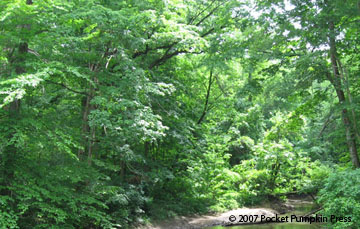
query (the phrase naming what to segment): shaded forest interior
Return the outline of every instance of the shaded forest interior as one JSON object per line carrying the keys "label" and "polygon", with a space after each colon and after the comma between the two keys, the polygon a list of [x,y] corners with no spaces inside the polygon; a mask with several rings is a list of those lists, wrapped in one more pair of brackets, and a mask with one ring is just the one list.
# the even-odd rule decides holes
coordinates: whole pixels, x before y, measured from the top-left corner
{"label": "shaded forest interior", "polygon": [[258,204],[273,199],[283,200],[288,193],[311,194],[322,208],[321,214],[353,217],[351,222],[331,222],[333,228],[360,228],[360,165],[359,161],[360,73],[360,0],[174,0],[0,0],[0,228],[126,228],[176,216],[217,212]]}

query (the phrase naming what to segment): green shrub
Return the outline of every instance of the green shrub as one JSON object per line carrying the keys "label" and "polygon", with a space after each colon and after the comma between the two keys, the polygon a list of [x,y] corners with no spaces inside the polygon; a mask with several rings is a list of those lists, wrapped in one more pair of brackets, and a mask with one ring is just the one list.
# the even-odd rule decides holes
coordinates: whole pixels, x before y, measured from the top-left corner
{"label": "green shrub", "polygon": [[302,193],[313,194],[317,194],[319,190],[323,188],[327,179],[329,176],[332,170],[329,166],[323,164],[322,165],[320,161],[317,161],[313,162],[305,169],[306,173],[303,179],[299,180],[299,191]]}
{"label": "green shrub", "polygon": [[[286,140],[282,140],[278,142],[274,141],[265,141],[256,145],[253,157],[248,160],[243,160],[240,164],[233,167],[233,171],[237,172],[241,178],[238,187],[243,203],[252,205],[271,197],[280,197],[287,193],[300,190],[302,186],[302,180],[304,180],[307,168],[311,165],[310,161],[306,153],[294,148],[290,142]],[[308,181],[311,178],[307,177]]]}
{"label": "green shrub", "polygon": [[0,222],[7,227],[10,225],[15,225],[20,228],[99,228],[112,228],[110,220],[105,211],[108,207],[104,204],[99,195],[93,191],[93,187],[99,182],[97,173],[93,170],[88,170],[84,167],[80,166],[47,166],[41,164],[36,167],[22,167],[22,171],[16,171],[14,180],[4,191],[11,193],[11,198],[6,204],[8,209],[12,209],[5,215],[4,215],[6,222]]}
{"label": "green shrub", "polygon": [[13,200],[11,197],[7,196],[0,196],[0,227],[3,228],[6,226],[6,228],[20,228],[17,226],[17,222],[18,218],[13,210],[9,207],[11,203]]}
{"label": "green shrub", "polygon": [[351,222],[330,222],[332,228],[360,228],[360,169],[355,170],[349,170],[338,172],[331,174],[327,180],[323,189],[319,193],[319,201],[323,206],[324,209],[322,213],[324,217],[325,215],[330,220],[331,215],[338,217],[351,217]]}

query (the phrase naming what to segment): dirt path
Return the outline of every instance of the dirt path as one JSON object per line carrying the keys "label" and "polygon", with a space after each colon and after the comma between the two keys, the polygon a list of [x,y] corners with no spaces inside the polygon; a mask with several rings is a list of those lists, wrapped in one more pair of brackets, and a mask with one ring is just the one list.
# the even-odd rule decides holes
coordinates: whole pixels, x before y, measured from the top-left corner
{"label": "dirt path", "polygon": [[251,216],[258,215],[258,219],[252,223],[260,223],[260,216],[267,217],[273,217],[279,213],[272,209],[266,208],[239,208],[241,209],[232,210],[221,214],[213,215],[207,215],[188,217],[180,217],[173,219],[159,222],[152,225],[142,226],[136,229],[195,229],[221,225],[225,226],[238,224],[245,224],[238,221],[240,220],[239,215],[246,216]]}

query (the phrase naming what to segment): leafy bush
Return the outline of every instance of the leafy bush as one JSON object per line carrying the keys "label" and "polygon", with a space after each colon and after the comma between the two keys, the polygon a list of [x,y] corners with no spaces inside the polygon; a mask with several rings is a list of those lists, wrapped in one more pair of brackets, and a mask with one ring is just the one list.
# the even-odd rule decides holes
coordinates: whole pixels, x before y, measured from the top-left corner
{"label": "leafy bush", "polygon": [[7,196],[0,196],[0,226],[2,227],[6,226],[8,228],[18,228],[17,226],[17,222],[18,218],[14,211],[9,207],[11,202],[14,200],[11,197]]}
{"label": "leafy bush", "polygon": [[15,228],[112,228],[117,227],[126,228],[131,224],[144,223],[144,207],[149,201],[140,186],[130,185],[124,185],[123,187],[111,185],[111,180],[105,176],[90,168],[85,164],[79,164],[71,166],[64,165],[58,166],[46,166],[45,163],[37,166],[36,170],[32,167],[23,166],[21,173],[17,170],[15,178],[9,186],[5,187],[1,187],[0,191],[11,194],[0,197],[0,228]]}
{"label": "leafy bush", "polygon": [[8,199],[7,206],[11,209],[7,214],[3,215],[4,219],[1,225],[13,225],[22,228],[77,228],[87,228],[92,227],[111,228],[112,224],[105,211],[107,207],[99,197],[93,190],[99,180],[96,171],[86,169],[81,166],[47,166],[38,164],[35,171],[33,166],[25,167],[21,167],[22,171],[16,171],[14,179],[10,185],[2,190],[11,193],[11,199]]}
{"label": "leafy bush", "polygon": [[319,201],[323,206],[324,210],[322,212],[323,216],[327,216],[330,221],[331,214],[337,217],[351,217],[351,222],[331,222],[333,228],[360,228],[360,169],[355,170],[347,170],[338,172],[331,174],[327,180],[323,189],[319,193]]}
{"label": "leafy bush", "polygon": [[239,174],[241,178],[238,185],[241,198],[244,202],[244,204],[255,204],[271,196],[274,197],[278,197],[287,193],[301,189],[302,183],[300,182],[304,179],[305,171],[311,164],[308,157],[306,157],[306,153],[300,151],[294,148],[290,142],[286,140],[280,140],[279,142],[271,141],[265,141],[254,146],[255,153],[252,159],[242,161],[241,164],[234,166],[233,170]]}
{"label": "leafy bush", "polygon": [[329,166],[323,164],[322,165],[320,161],[316,161],[311,163],[310,164],[306,169],[306,173],[303,179],[299,180],[300,184],[299,185],[299,191],[303,193],[312,194],[316,194],[319,190],[323,188],[326,182],[326,180],[329,176],[332,170]]}

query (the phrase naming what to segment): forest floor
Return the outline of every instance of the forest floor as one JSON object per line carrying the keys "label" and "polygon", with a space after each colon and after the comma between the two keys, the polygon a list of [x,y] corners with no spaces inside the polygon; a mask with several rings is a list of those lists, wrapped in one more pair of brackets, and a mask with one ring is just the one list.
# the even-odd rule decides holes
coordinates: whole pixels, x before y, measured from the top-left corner
{"label": "forest floor", "polygon": [[182,228],[186,229],[201,228],[211,226],[217,216],[217,215],[201,215],[196,216],[182,216],[171,219],[153,222],[152,224],[144,225],[135,228],[138,229],[163,229],[167,228],[172,229],[178,229]]}
{"label": "forest floor", "polygon": [[[255,223],[261,223],[260,217],[263,215],[266,217],[272,217],[278,214],[282,214],[287,213],[294,210],[294,205],[298,205],[301,201],[301,203],[313,204],[309,199],[301,197],[296,199],[289,199],[285,202],[275,201],[268,202],[261,205],[255,206],[251,208],[241,208],[229,211],[222,213],[216,213],[204,215],[182,216],[171,219],[154,222],[152,224],[136,227],[136,229],[194,229],[203,228],[222,225],[221,226],[237,225],[244,224],[250,224],[248,223],[243,223],[239,222],[239,215],[245,216],[243,215],[251,216],[257,215],[259,216]],[[231,218],[233,222],[230,221],[230,215],[236,218]]]}
{"label": "forest floor", "polygon": [[[273,209],[265,208],[240,208],[234,210],[228,211],[224,213],[212,214],[205,215],[185,216],[178,217],[176,218],[152,223],[154,224],[138,227],[136,229],[193,229],[202,228],[221,225],[225,226],[230,225],[240,224],[238,217],[240,215],[264,215],[267,217],[272,217],[279,213]],[[229,220],[231,216],[235,217],[233,223]],[[260,223],[260,218],[258,218],[257,222]]]}

